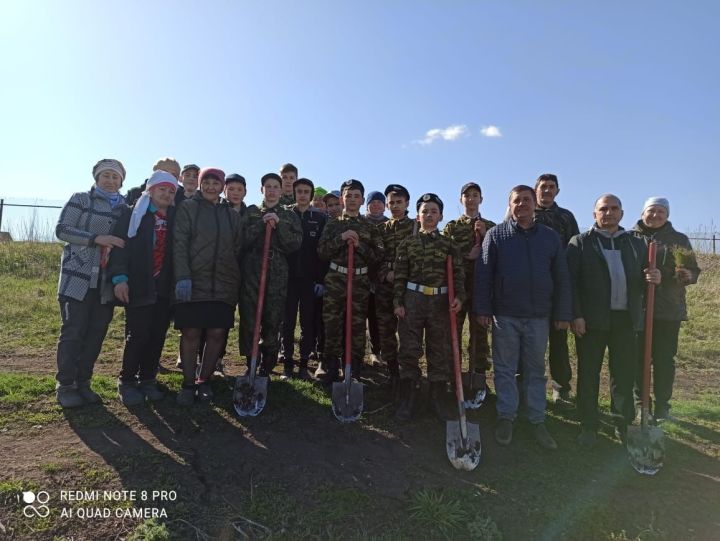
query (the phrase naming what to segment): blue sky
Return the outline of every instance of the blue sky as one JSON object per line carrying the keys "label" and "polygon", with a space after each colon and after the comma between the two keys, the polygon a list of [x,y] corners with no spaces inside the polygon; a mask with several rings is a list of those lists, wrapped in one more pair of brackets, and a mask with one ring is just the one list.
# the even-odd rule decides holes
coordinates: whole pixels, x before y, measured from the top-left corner
{"label": "blue sky", "polygon": [[602,192],[615,192],[623,199],[627,227],[638,217],[645,197],[662,194],[671,200],[671,219],[680,231],[717,226],[720,172],[720,39],[718,2],[625,2],[255,1],[163,2],[17,1],[1,3],[0,54],[0,111],[1,197],[66,200],[72,192],[91,187],[91,166],[102,157],[120,158],[128,171],[125,189],[141,183],[158,157],[169,156],[242,174],[249,180],[249,202],[259,200],[259,177],[289,160],[318,185],[335,189],[345,178],[359,178],[369,191],[397,181],[408,187],[414,200],[427,190],[437,192],[446,202],[445,219],[459,215],[459,187],[470,179],[482,184],[484,195],[483,215],[498,220],[503,214],[509,189],[518,183],[532,184],[540,172],[555,172],[560,177],[560,204],[573,210],[582,226],[589,225],[593,201]]}

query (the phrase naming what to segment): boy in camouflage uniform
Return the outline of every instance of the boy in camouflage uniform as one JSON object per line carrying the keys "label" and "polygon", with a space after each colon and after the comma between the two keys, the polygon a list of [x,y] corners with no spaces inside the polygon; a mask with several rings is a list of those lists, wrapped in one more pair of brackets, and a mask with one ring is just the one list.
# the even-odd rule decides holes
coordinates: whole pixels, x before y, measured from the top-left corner
{"label": "boy in camouflage uniform", "polygon": [[467,298],[457,315],[458,340],[461,345],[464,321],[467,317],[470,334],[468,349],[468,359],[474,360],[474,370],[475,374],[471,374],[471,389],[476,390],[484,389],[486,385],[486,372],[489,367],[488,357],[490,352],[489,347],[487,330],[479,325],[471,313],[471,308],[475,263],[481,252],[482,242],[487,231],[497,224],[480,216],[479,208],[483,200],[480,186],[474,182],[468,182],[462,186],[460,200],[464,209],[464,214],[457,219],[447,223],[442,234],[454,240],[464,260],[465,288]]}
{"label": "boy in camouflage uniform", "polygon": [[298,168],[291,163],[286,163],[280,167],[280,172],[282,191],[279,203],[282,207],[295,204],[295,199],[293,190],[293,186],[298,177]]}
{"label": "boy in camouflage uniform", "polygon": [[271,237],[264,306],[261,328],[261,350],[262,360],[259,375],[268,376],[277,361],[279,346],[279,330],[284,312],[288,278],[287,254],[299,249],[302,242],[302,230],[299,218],[293,211],[283,208],[279,203],[281,192],[281,177],[274,173],[268,173],[261,178],[263,201],[260,206],[252,205],[247,208],[245,218],[245,235],[243,244],[242,281],[240,298],[241,340],[241,354],[248,358],[251,354],[262,259],[266,223],[271,223],[274,230]]}
{"label": "boy in camouflage uniform", "polygon": [[[450,377],[448,359],[452,357],[448,332],[449,326],[448,301],[454,313],[459,311],[465,298],[463,263],[458,250],[453,241],[438,232],[437,225],[442,219],[443,203],[436,194],[426,193],[418,200],[416,206],[421,227],[419,233],[401,242],[397,249],[395,268],[393,303],[395,315],[399,318],[398,328],[400,346],[398,354],[400,369],[402,401],[396,413],[397,419],[405,421],[411,419],[418,399],[421,376],[419,360],[423,352],[422,343],[425,333],[425,351],[427,362],[427,376],[430,383],[430,396],[436,415],[442,420],[450,418],[449,396],[447,386]],[[448,255],[453,256],[453,276],[456,289],[454,299],[448,300],[446,261]]]}
{"label": "boy in camouflage uniform", "polygon": [[391,213],[391,218],[380,226],[384,249],[384,256],[378,272],[378,284],[376,288],[376,315],[379,327],[381,347],[383,359],[387,364],[390,381],[391,390],[395,395],[398,391],[400,376],[397,355],[398,344],[396,335],[398,325],[398,321],[395,315],[392,299],[393,295],[393,286],[395,275],[394,266],[398,245],[404,240],[417,232],[418,226],[417,220],[410,219],[407,212],[410,195],[406,188],[398,184],[392,184],[387,186],[384,193],[387,199],[387,206]]}
{"label": "boy in camouflage uniform", "polygon": [[329,270],[325,278],[325,291],[323,311],[323,319],[325,327],[325,344],[323,369],[316,372],[316,377],[326,384],[337,379],[342,349],[344,332],[346,293],[348,241],[354,243],[354,265],[352,311],[352,351],[353,373],[359,374],[365,349],[365,320],[367,313],[370,284],[368,274],[368,266],[381,262],[383,250],[382,240],[377,227],[359,213],[364,197],[364,187],[360,181],[352,179],[343,183],[341,194],[344,204],[344,211],[339,217],[328,222],[323,231],[318,247],[318,253],[321,259],[329,261]]}

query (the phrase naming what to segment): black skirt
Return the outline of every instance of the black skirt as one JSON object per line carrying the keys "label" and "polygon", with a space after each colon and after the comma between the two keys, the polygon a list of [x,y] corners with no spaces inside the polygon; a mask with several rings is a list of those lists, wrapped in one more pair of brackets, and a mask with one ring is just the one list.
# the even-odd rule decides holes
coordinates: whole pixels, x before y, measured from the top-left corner
{"label": "black skirt", "polygon": [[186,302],[176,304],[174,308],[174,329],[190,328],[223,329],[231,329],[234,325],[234,309],[235,307],[220,301],[200,301],[198,302]]}

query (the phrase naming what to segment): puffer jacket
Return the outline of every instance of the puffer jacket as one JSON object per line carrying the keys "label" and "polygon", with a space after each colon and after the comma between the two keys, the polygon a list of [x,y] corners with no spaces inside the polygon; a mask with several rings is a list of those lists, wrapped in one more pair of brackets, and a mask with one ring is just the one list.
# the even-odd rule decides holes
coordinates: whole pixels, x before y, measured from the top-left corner
{"label": "puffer jacket", "polygon": [[655,292],[654,319],[665,321],[682,321],[687,320],[686,285],[677,280],[676,273],[676,266],[675,256],[678,250],[684,250],[687,254],[683,266],[691,271],[691,285],[697,282],[700,272],[691,244],[687,236],[675,230],[669,221],[660,228],[652,229],[639,220],[632,231],[642,237],[648,242],[655,240],[657,244],[656,261],[657,268],[661,271],[662,281]]}
{"label": "puffer jacket", "polygon": [[113,297],[111,288],[104,279],[102,255],[104,250],[94,242],[97,235],[110,235],[116,222],[127,207],[119,204],[114,210],[106,199],[96,194],[94,186],[89,192],[80,192],[73,194],[62,210],[55,230],[57,238],[67,243],[63,249],[58,289],[58,296],[71,298],[80,301],[84,299],[89,289],[100,287],[102,299],[111,301]]}
{"label": "puffer jacket", "polygon": [[240,278],[239,258],[242,247],[242,221],[238,213],[232,210],[231,206],[222,203],[214,204],[204,199],[199,190],[193,198],[187,200],[178,206],[176,213],[173,246],[173,255],[175,280],[192,279],[192,293],[190,302],[207,301],[220,301],[234,306],[238,302]]}

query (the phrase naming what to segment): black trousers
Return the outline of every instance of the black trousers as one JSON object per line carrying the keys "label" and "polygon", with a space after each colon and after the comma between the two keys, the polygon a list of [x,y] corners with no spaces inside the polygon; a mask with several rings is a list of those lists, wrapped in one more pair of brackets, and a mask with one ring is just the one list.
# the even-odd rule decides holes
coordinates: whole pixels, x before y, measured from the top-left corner
{"label": "black trousers", "polygon": [[371,353],[375,355],[381,355],[381,341],[378,323],[378,319],[376,313],[376,308],[375,293],[371,292],[369,296],[367,320],[367,325],[370,342]]}
{"label": "black trousers", "polygon": [[57,370],[56,379],[60,385],[68,385],[85,382],[91,379],[95,363],[99,355],[109,325],[113,316],[114,306],[101,304],[99,289],[90,289],[83,300],[79,301],[66,297],[60,297],[59,302],[62,321],[57,349]]}
{"label": "black trousers", "polygon": [[141,307],[126,307],[125,340],[121,371],[119,377],[120,381],[124,383],[152,380],[156,378],[160,359],[172,313],[169,299],[159,299],[155,304]]}
{"label": "black trousers", "polygon": [[634,418],[633,387],[636,373],[637,359],[637,335],[628,311],[612,311],[609,330],[587,329],[585,335],[576,339],[578,358],[577,403],[579,416],[583,428],[597,430],[599,424],[598,401],[601,369],[606,348],[609,352],[609,377],[611,400],[611,411],[615,424],[619,426],[630,424]]}
{"label": "black trousers", "polygon": [[306,361],[313,349],[316,333],[315,329],[316,323],[315,311],[317,304],[314,292],[315,283],[313,277],[291,277],[288,282],[285,313],[281,329],[281,356],[288,360],[293,360],[294,350],[294,336],[298,311],[300,315],[300,336],[299,351],[301,361]]}
{"label": "black trousers", "polygon": [[548,359],[551,377],[557,388],[563,391],[571,391],[572,370],[570,364],[567,337],[567,330],[555,330],[552,320],[550,324],[549,343],[549,350]]}
{"label": "black trousers", "polygon": [[[655,319],[653,323],[652,350],[652,388],[655,400],[655,412],[668,408],[672,395],[675,373],[675,357],[677,353],[680,321],[663,321]],[[643,377],[643,361],[645,333],[641,332],[638,336],[638,368],[635,386],[635,399],[637,404],[641,404],[641,393]]]}

